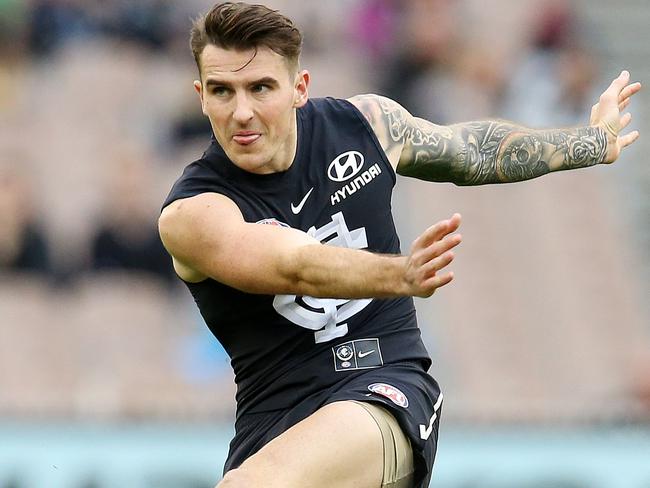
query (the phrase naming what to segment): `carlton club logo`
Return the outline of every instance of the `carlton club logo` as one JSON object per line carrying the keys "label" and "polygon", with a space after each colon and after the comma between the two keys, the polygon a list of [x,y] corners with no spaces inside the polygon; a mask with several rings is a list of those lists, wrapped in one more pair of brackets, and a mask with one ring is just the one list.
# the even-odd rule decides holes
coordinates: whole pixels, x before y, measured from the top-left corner
{"label": "carlton club logo", "polygon": [[[315,343],[323,343],[348,334],[347,321],[371,303],[372,299],[357,299],[353,300],[345,299],[317,298],[307,296],[283,295],[276,295],[273,301],[273,306],[276,312],[291,322],[307,329],[314,331]],[[341,211],[331,216],[331,221],[319,228],[311,227],[306,233],[319,241],[328,245],[353,249],[364,249],[368,247],[366,231],[364,227],[350,230]]]}
{"label": "carlton club logo", "polygon": [[364,164],[364,157],[359,151],[349,151],[342,154],[332,161],[328,169],[328,175],[331,180],[338,182],[344,182],[356,176],[361,170]]}
{"label": "carlton club logo", "polygon": [[342,361],[349,361],[354,356],[354,352],[352,348],[347,345],[344,345],[337,348],[336,352],[336,356]]}

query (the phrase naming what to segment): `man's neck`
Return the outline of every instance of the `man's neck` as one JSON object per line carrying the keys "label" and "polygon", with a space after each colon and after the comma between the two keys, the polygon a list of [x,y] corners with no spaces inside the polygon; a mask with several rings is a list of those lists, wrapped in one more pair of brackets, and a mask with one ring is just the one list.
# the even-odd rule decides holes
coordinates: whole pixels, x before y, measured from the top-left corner
{"label": "man's neck", "polygon": [[297,151],[297,142],[298,138],[297,119],[296,111],[294,111],[291,124],[293,128],[285,141],[274,157],[267,164],[260,168],[260,174],[267,174],[283,172],[288,170],[292,165],[295,159]]}

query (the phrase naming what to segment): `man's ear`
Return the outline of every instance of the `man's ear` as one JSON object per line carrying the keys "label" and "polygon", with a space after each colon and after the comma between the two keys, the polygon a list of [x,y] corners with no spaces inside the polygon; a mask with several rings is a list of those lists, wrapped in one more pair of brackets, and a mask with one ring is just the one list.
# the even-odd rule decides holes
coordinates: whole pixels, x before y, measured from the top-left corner
{"label": "man's ear", "polygon": [[201,106],[203,114],[207,116],[204,100],[204,93],[202,88],[202,84],[200,80],[195,80],[194,82],[194,86],[195,90],[199,96],[201,104]]}
{"label": "man's ear", "polygon": [[294,108],[299,108],[304,106],[307,102],[309,98],[308,90],[310,82],[310,73],[306,70],[301,70],[296,76],[296,80],[294,86]]}

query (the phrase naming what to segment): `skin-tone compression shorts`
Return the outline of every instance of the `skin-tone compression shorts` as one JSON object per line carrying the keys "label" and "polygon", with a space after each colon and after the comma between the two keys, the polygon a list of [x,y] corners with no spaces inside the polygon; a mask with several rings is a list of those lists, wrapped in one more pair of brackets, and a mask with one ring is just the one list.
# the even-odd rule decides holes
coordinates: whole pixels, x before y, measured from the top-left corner
{"label": "skin-tone compression shorts", "polygon": [[384,466],[382,488],[412,488],[414,468],[413,459],[413,454],[410,441],[404,433],[395,418],[385,409],[375,403],[355,402],[364,408],[373,418],[380,429],[383,441],[384,461]]}

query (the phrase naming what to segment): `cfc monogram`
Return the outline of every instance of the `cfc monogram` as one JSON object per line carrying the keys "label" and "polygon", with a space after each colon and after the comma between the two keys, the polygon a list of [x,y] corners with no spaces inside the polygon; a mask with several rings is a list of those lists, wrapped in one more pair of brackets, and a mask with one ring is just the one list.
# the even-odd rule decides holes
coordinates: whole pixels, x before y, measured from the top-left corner
{"label": "cfc monogram", "polygon": [[[293,295],[276,295],[273,301],[273,307],[277,312],[288,320],[300,326],[313,331],[316,343],[322,343],[347,334],[348,330],[347,321],[371,303],[372,299],[332,299],[308,297],[309,296],[300,297]],[[311,227],[307,234],[328,245],[353,249],[367,249],[367,239],[365,227],[349,230],[342,211],[331,216],[331,221],[320,228]]]}

